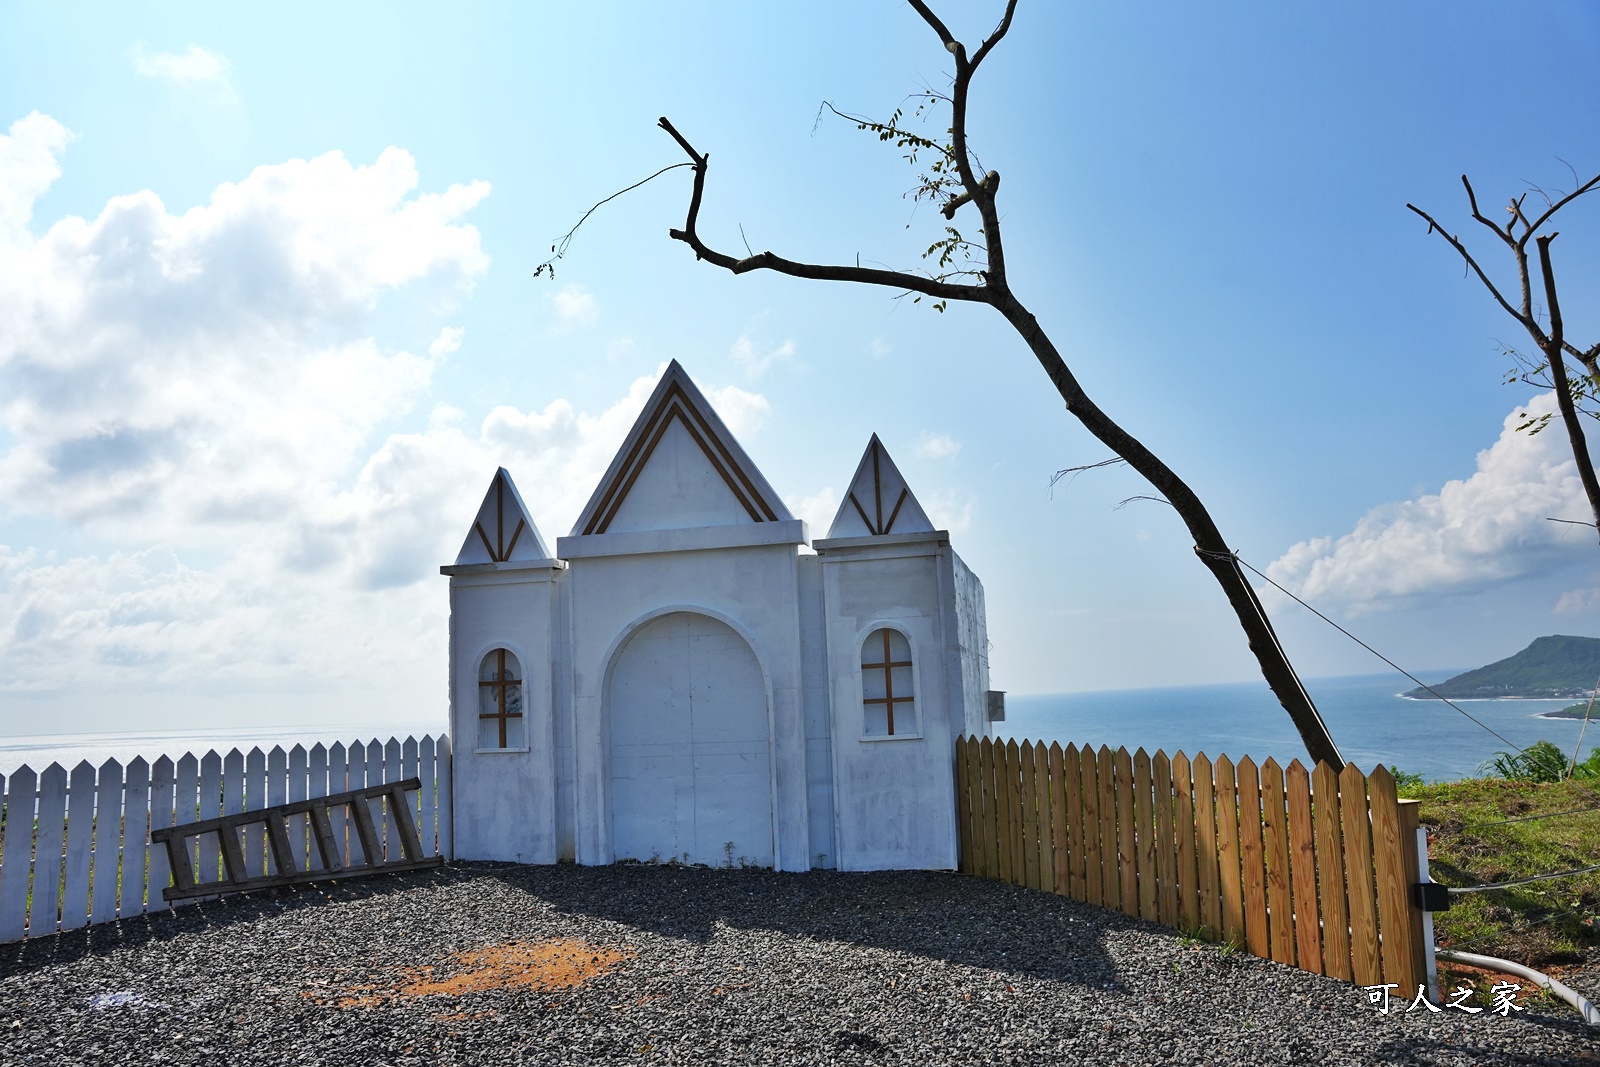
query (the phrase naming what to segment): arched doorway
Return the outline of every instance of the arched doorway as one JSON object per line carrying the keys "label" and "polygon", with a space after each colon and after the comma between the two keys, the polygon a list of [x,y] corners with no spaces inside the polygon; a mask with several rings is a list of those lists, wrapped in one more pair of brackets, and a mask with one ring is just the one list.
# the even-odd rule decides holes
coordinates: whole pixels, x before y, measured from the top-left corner
{"label": "arched doorway", "polygon": [[767,693],[761,668],[750,645],[725,623],[697,613],[676,612],[652,620],[630,637],[613,662],[606,694],[609,730],[609,779],[614,858],[772,867],[774,858]]}

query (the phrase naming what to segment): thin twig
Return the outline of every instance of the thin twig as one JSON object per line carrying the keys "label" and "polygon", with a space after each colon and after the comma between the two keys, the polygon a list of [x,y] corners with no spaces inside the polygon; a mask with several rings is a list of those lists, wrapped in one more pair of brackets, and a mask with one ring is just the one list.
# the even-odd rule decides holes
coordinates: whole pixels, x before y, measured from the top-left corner
{"label": "thin twig", "polygon": [[1078,475],[1086,471],[1119,465],[1126,465],[1127,461],[1119,456],[1115,456],[1093,463],[1071,467],[1056,471],[1050,479],[1049,487],[1053,497],[1053,489],[1062,478],[1070,474],[1072,476],[1068,481],[1069,488]]}
{"label": "thin twig", "polygon": [[647,183],[671,170],[695,165],[690,163],[676,163],[662,168],[651,175],[606,197],[589,208],[572,228],[555,244],[551,245],[552,258],[538,265],[534,271],[534,277],[538,277],[548,271],[552,279],[554,278],[554,262],[563,258],[574,235],[583,224],[597,209],[610,201]]}

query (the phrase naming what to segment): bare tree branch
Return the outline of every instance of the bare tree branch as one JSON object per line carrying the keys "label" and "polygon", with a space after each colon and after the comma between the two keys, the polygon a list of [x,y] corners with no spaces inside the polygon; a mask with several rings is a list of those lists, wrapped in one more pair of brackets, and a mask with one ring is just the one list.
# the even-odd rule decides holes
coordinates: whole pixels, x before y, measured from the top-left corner
{"label": "bare tree branch", "polygon": [[863,283],[913,291],[943,300],[990,303],[994,297],[987,284],[972,285],[958,284],[906,272],[858,266],[813,264],[786,259],[768,251],[741,258],[716,251],[705,244],[696,232],[709,156],[698,152],[665,116],[657,123],[672,136],[690,157],[694,173],[694,184],[684,229],[669,229],[670,238],[689,244],[699,258],[738,275],[764,269],[799,278]]}
{"label": "bare tree branch", "polygon": [[[1579,416],[1595,412],[1579,410],[1579,404],[1593,397],[1600,373],[1600,342],[1586,350],[1567,342],[1549,246],[1558,234],[1539,232],[1564,205],[1600,186],[1600,173],[1580,184],[1574,171],[1574,191],[1554,200],[1541,188],[1529,182],[1530,191],[1542,197],[1548,208],[1531,221],[1523,209],[1529,191],[1511,199],[1507,208],[1510,217],[1503,229],[1481,215],[1473,186],[1466,175],[1461,176],[1472,218],[1494,233],[1508,247],[1516,265],[1521,294],[1521,309],[1513,307],[1460,240],[1446,231],[1429,214],[1409,203],[1407,207],[1430,223],[1430,233],[1438,231],[1491,293],[1496,302],[1523,326],[1544,358],[1540,364],[1507,346],[1501,346],[1518,364],[1506,381],[1520,381],[1552,391],[1596,525],[1600,531],[1600,485]],[[1533,282],[1526,245],[1533,237],[1538,250],[1548,326],[1542,328],[1534,312]],[[1532,434],[1543,430],[1551,417],[1526,415],[1517,429]],[[1588,371],[1587,377],[1571,378],[1565,360],[1570,353]]]}
{"label": "bare tree branch", "polygon": [[1549,366],[1557,403],[1571,443],[1581,481],[1597,525],[1600,531],[1600,479],[1596,475],[1582,426],[1577,416],[1564,361],[1563,344],[1564,327],[1549,246],[1559,234],[1554,232],[1536,238],[1550,324],[1549,335],[1544,350]]}
{"label": "bare tree branch", "polygon": [[[1463,259],[1468,267],[1475,273],[1500,305],[1510,314],[1530,330],[1538,330],[1538,325],[1511,306],[1464,245],[1458,238],[1447,231],[1429,214],[1411,203],[1407,203],[1406,207],[1429,223],[1431,233],[1436,232],[1454,248]],[[1481,219],[1474,206],[1473,210],[1474,216]],[[1498,234],[1499,230],[1490,223],[1490,227]]]}
{"label": "bare tree branch", "polygon": [[1600,173],[1596,175],[1550,206],[1530,227],[1530,232],[1536,231],[1558,211],[1568,203],[1600,185]]}
{"label": "bare tree branch", "polygon": [[[945,152],[959,173],[961,189],[948,203],[950,217],[962,204],[973,203],[980,212],[988,264],[979,285],[952,284],[948,275],[929,277],[884,269],[799,263],[766,252],[738,259],[708,247],[696,232],[708,162],[664,117],[659,124],[678,142],[693,163],[694,183],[684,228],[669,231],[671,237],[692,247],[698,258],[736,274],[765,269],[796,277],[880,285],[928,295],[944,299],[990,304],[1004,317],[1038,361],[1073,416],[1096,438],[1147,480],[1177,512],[1195,540],[1195,552],[1214,577],[1236,615],[1264,677],[1292,719],[1312,758],[1342,769],[1344,762],[1323,720],[1290,663],[1259,600],[1197,493],[1155,454],[1093,402],[1038,321],[1008,285],[996,198],[1000,176],[991,170],[980,179],[974,169],[966,132],[969,90],[975,67],[1009,31],[1017,0],[1008,0],[1004,17],[973,58],[923,0],[907,0],[954,58],[955,73],[952,84],[950,142]],[[949,240],[967,244],[957,233]],[[936,242],[931,251],[949,242]]]}
{"label": "bare tree branch", "polygon": [[1499,226],[1482,215],[1478,207],[1475,192],[1467,176],[1462,174],[1461,181],[1468,195],[1471,217],[1495,233],[1498,238],[1510,245],[1515,243],[1509,232],[1512,224],[1509,220],[1504,231]]}
{"label": "bare tree branch", "polygon": [[945,25],[931,9],[921,0],[908,0],[910,5],[936,33],[947,50],[954,53],[959,44]]}
{"label": "bare tree branch", "polygon": [[1010,28],[1016,7],[1017,0],[1008,0],[1007,6],[1000,22],[995,30],[983,41],[978,50],[973,56],[971,62],[971,67],[974,71],[997,43],[1005,37]]}

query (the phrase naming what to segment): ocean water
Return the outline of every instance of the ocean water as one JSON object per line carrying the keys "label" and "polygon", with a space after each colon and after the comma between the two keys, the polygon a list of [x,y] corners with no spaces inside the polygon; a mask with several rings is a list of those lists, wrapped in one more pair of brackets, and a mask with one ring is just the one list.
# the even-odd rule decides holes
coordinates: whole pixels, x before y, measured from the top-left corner
{"label": "ocean water", "polygon": [[[1304,748],[1286,713],[1262,682],[1008,697],[1007,721],[995,724],[997,736],[1147,749],[1242,758],[1307,759]],[[1540,713],[1568,707],[1570,700],[1457,700],[1462,709],[1505,737],[1503,741],[1439,700],[1411,700],[1398,695],[1415,685],[1397,673],[1312,679],[1305,682],[1345,759],[1368,771],[1380,764],[1420,774],[1432,782],[1473,776],[1498,753],[1546,739],[1570,754],[1578,739],[1582,720],[1539,718]],[[1595,723],[1584,737],[1584,755],[1600,744],[1600,723]],[[1457,671],[1419,672],[1421,681],[1436,684]]]}
{"label": "ocean water", "polygon": [[317,743],[386,741],[390,738],[441,734],[445,723],[442,713],[437,723],[378,725],[368,722],[252,726],[245,725],[208,729],[179,729],[43,735],[0,736],[0,774],[8,775],[24,763],[39,772],[54,761],[69,769],[85,759],[97,767],[110,758],[116,758],[124,765],[140,755],[150,763],[164,754],[176,759],[189,752],[201,757],[210,749],[222,753],[236,747],[245,751],[258,746],[267,751],[278,744],[287,750],[297,743],[309,748]]}
{"label": "ocean water", "polygon": [[[1009,697],[1007,722],[996,724],[996,736],[1165,751],[1262,759],[1272,756],[1283,763],[1306,756],[1296,731],[1263,683],[1251,683]],[[1379,764],[1393,765],[1435,781],[1471,776],[1498,752],[1547,738],[1569,753],[1578,737],[1580,721],[1541,719],[1538,713],[1568,706],[1565,700],[1490,700],[1461,702],[1461,707],[1506,737],[1510,746],[1439,701],[1416,701],[1398,696],[1413,684],[1396,674],[1317,678],[1306,682],[1344,756],[1366,771]],[[0,774],[9,774],[24,762],[39,771],[53,761],[69,768],[84,758],[96,765],[113,756],[126,764],[129,760],[240,747],[325,743],[439,733],[445,723],[442,713],[437,722],[377,725],[371,722],[254,726],[0,737]],[[1599,722],[1585,735],[1584,754],[1600,744]],[[1427,683],[1441,681],[1457,672],[1438,671],[1418,675]]]}

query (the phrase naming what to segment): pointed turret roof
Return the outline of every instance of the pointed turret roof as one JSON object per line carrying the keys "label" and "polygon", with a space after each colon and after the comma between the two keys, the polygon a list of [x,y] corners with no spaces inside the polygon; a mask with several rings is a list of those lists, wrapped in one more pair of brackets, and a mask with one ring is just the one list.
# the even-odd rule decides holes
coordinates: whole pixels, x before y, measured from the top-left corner
{"label": "pointed turret roof", "polygon": [[502,467],[497,470],[471,528],[457,557],[455,565],[508,562],[514,560],[535,560],[548,559],[550,554],[508,472]]}
{"label": "pointed turret roof", "polygon": [[827,535],[829,539],[892,534],[934,532],[934,527],[875,432],[870,440],[844,499]]}
{"label": "pointed turret roof", "polygon": [[787,508],[677,361],[671,362],[573,528],[572,536],[603,534],[609,531],[685,528],[793,520]]}

